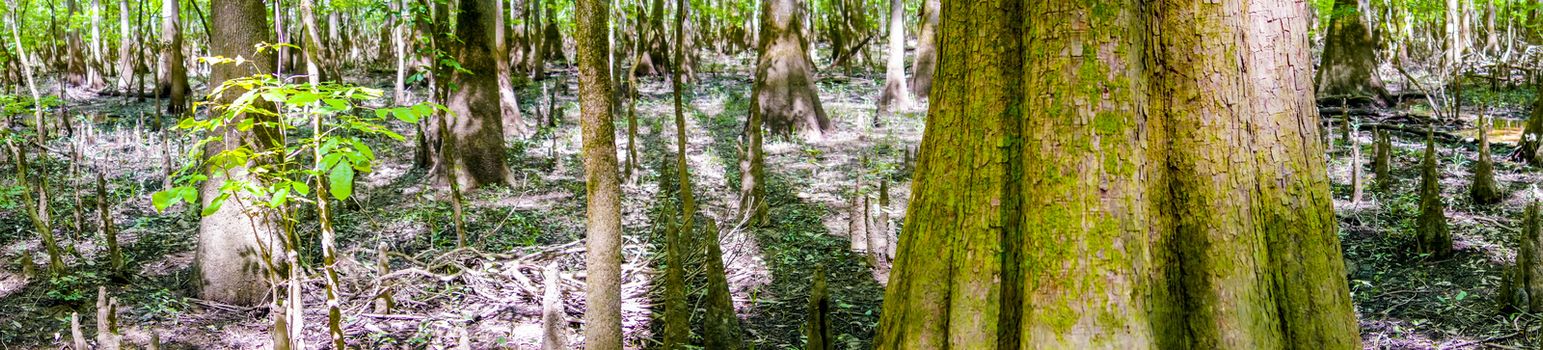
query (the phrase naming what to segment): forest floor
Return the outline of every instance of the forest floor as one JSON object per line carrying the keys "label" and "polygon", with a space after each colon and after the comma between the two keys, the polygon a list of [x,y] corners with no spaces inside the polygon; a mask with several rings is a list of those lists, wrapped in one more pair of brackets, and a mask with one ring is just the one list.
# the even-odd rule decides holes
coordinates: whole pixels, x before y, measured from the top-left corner
{"label": "forest floor", "polygon": [[[337,215],[347,333],[351,343],[362,348],[450,348],[463,341],[475,348],[535,349],[539,347],[541,298],[546,266],[559,267],[571,340],[577,345],[582,316],[584,192],[575,79],[571,70],[555,72],[546,84],[526,83],[519,95],[527,124],[540,126],[544,110],[557,110],[558,124],[510,141],[507,157],[515,175],[513,184],[467,192],[465,218],[469,247],[457,249],[448,196],[412,167],[412,144],[370,139],[380,159]],[[736,309],[756,349],[800,349],[807,289],[816,266],[826,267],[834,306],[833,322],[843,349],[868,349],[878,319],[888,263],[871,266],[863,253],[853,251],[847,237],[848,201],[855,181],[890,180],[892,227],[899,227],[909,195],[909,171],[903,155],[921,143],[924,103],[872,127],[881,75],[829,75],[820,81],[822,101],[838,129],[819,142],[773,139],[766,147],[769,226],[736,230],[738,135],[749,106],[750,75],[742,64],[711,67],[687,91],[688,157],[694,191],[701,204],[697,222],[716,221]],[[193,292],[193,253],[198,220],[196,211],[181,207],[157,214],[148,196],[163,187],[167,152],[178,156],[193,141],[179,132],[156,133],[152,103],[76,94],[71,110],[93,116],[97,127],[54,141],[46,167],[53,190],[50,207],[72,252],[65,259],[71,270],[61,277],[24,279],[19,273],[22,250],[41,251],[28,221],[11,200],[0,201],[0,267],[0,348],[60,348],[69,341],[71,313],[79,313],[83,331],[92,339],[98,286],[119,299],[118,322],[128,344],[145,344],[154,332],[169,349],[253,349],[268,342],[269,315],[265,307],[247,308],[199,300]],[[1539,345],[1539,315],[1503,313],[1495,300],[1501,272],[1513,259],[1521,209],[1540,194],[1530,186],[1543,178],[1533,170],[1506,160],[1497,161],[1497,178],[1508,196],[1503,205],[1478,207],[1467,201],[1468,168],[1478,149],[1470,142],[1442,142],[1440,174],[1459,254],[1439,261],[1412,254],[1419,163],[1424,136],[1394,133],[1393,169],[1396,182],[1386,191],[1368,189],[1362,203],[1350,204],[1350,151],[1343,139],[1334,140],[1329,168],[1354,300],[1367,349],[1530,348]],[[643,78],[638,109],[638,171],[624,184],[624,324],[627,348],[655,348],[663,241],[661,213],[677,211],[672,97],[668,80]],[[103,171],[108,179],[108,202],[126,254],[128,274],[109,275],[93,220],[73,220],[77,206],[83,218],[94,218],[96,197],[85,178],[69,176],[68,147],[80,148],[84,173]],[[306,281],[306,335],[309,343],[326,342],[321,279]],[[688,284],[702,286],[702,244],[689,244]],[[373,296],[387,286],[392,290],[397,307],[385,313],[372,307]],[[377,246],[389,247],[391,272],[383,275],[376,270]],[[618,116],[618,148],[626,162],[626,123]],[[700,318],[703,289],[692,288],[691,304]],[[1527,114],[1518,101],[1503,110],[1514,120]],[[1363,157],[1370,159],[1370,132],[1359,132]],[[313,245],[305,253],[315,269],[320,255]],[[14,174],[14,163],[0,161],[0,173]],[[411,124],[391,126],[404,135],[414,134]],[[80,205],[67,188],[82,187]],[[12,199],[17,187],[4,187],[0,194]],[[181,167],[182,157],[173,156],[171,167]],[[1497,160],[1510,150],[1499,144]]]}
{"label": "forest floor", "polygon": [[[334,219],[339,235],[345,328],[351,343],[366,348],[446,348],[463,341],[475,348],[537,348],[541,339],[540,310],[544,267],[555,264],[560,270],[571,341],[578,345],[582,310],[584,192],[575,78],[572,70],[557,71],[544,83],[529,83],[521,89],[521,106],[528,124],[538,126],[546,110],[557,110],[558,124],[510,141],[507,157],[515,176],[512,184],[465,193],[467,248],[458,249],[447,190],[430,186],[424,172],[412,169],[413,146],[385,139],[369,140],[380,159]],[[47,263],[27,218],[13,205],[0,220],[0,255],[6,262],[0,272],[0,348],[57,348],[69,343],[71,313],[78,313],[86,339],[95,339],[95,304],[99,285],[119,300],[118,319],[127,344],[147,344],[152,332],[170,349],[252,349],[266,344],[270,319],[266,307],[248,308],[196,299],[192,266],[198,222],[196,210],[178,207],[157,214],[148,196],[162,188],[166,172],[164,146],[171,149],[173,168],[183,166],[183,152],[194,140],[177,132],[159,133],[152,103],[73,92],[72,112],[96,116],[97,128],[54,140],[47,166],[52,191],[50,204],[65,244],[73,247],[65,259],[70,271],[61,277],[24,279],[20,274],[20,252],[32,249],[36,263]],[[874,76],[834,77],[821,82],[823,101],[838,130],[817,142],[769,138],[767,154],[769,225],[753,229],[733,229],[738,185],[738,136],[749,105],[749,71],[702,72],[687,93],[688,159],[700,208],[697,231],[707,218],[719,224],[731,289],[749,341],[759,348],[799,348],[809,281],[816,265],[826,266],[839,340],[851,348],[866,347],[877,321],[887,263],[871,268],[864,254],[849,250],[846,204],[855,176],[891,178],[892,215],[898,223],[908,197],[907,175],[899,164],[904,148],[920,144],[923,105],[886,119],[883,127],[872,127]],[[629,349],[657,346],[656,302],[662,299],[662,250],[661,211],[677,211],[672,96],[668,79],[644,78],[638,107],[638,171],[624,186],[624,326]],[[83,172],[105,172],[114,221],[128,261],[125,276],[111,276],[95,220],[84,220],[80,235],[73,229],[74,195],[69,189],[79,185],[83,218],[96,218],[91,182],[69,177],[67,149],[79,147]],[[309,343],[325,343],[325,312],[321,279],[306,280],[306,336]],[[688,283],[701,286],[703,245],[688,245]],[[382,285],[391,287],[397,308],[378,314],[371,302]],[[390,247],[391,273],[376,272],[377,246]],[[626,162],[626,123],[618,115],[618,148]],[[699,318],[704,290],[697,287],[690,298]],[[313,269],[319,265],[318,247],[305,250]],[[414,135],[411,124],[391,126],[403,135]],[[301,232],[316,232],[314,220],[302,220]],[[14,164],[3,162],[0,172],[15,173]]]}

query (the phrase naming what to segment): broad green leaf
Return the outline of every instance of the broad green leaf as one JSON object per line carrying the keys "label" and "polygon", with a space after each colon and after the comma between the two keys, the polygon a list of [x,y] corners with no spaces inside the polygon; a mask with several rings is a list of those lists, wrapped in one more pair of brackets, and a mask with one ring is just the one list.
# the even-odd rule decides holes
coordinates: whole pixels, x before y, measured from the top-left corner
{"label": "broad green leaf", "polygon": [[309,104],[321,99],[323,96],[320,94],[308,92],[301,92],[290,97],[286,103],[296,105],[304,105]]}
{"label": "broad green leaf", "polygon": [[204,207],[200,215],[206,217],[211,215],[220,209],[229,195],[228,193],[224,193],[219,196],[213,199],[208,205]]}
{"label": "broad green leaf", "polygon": [[329,176],[329,189],[332,196],[339,200],[346,200],[352,193],[354,171],[351,165],[344,163],[340,163],[333,168]]}
{"label": "broad green leaf", "polygon": [[309,195],[310,191],[309,186],[304,182],[297,181],[290,183],[294,191],[302,195]]}
{"label": "broad green leaf", "polygon": [[376,159],[375,155],[368,145],[361,141],[357,139],[350,139],[355,149],[359,152],[368,160],[372,160]]}
{"label": "broad green leaf", "polygon": [[152,203],[158,212],[163,212],[171,206],[181,201],[181,197],[176,192],[176,188],[156,192],[151,195]]}
{"label": "broad green leaf", "polygon": [[273,196],[269,203],[271,207],[278,207],[282,205],[287,201],[287,197],[289,193],[290,189],[286,188],[283,188],[276,191]]}
{"label": "broad green leaf", "polygon": [[345,100],[337,99],[324,99],[323,102],[327,105],[337,110],[349,110],[349,105]]}
{"label": "broad green leaf", "polygon": [[404,108],[392,108],[391,111],[392,115],[399,120],[409,123],[417,123],[420,119],[420,114],[415,113],[411,110]]}

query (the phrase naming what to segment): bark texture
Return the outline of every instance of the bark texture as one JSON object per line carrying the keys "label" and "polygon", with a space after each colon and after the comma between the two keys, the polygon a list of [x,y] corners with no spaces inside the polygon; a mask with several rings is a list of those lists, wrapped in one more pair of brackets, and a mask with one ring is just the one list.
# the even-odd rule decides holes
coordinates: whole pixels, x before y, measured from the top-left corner
{"label": "bark texture", "polygon": [[833,127],[819,99],[814,66],[808,55],[808,44],[803,27],[806,6],[802,0],[764,0],[761,4],[759,55],[752,95],[750,113],[759,114],[759,118],[774,135],[786,136],[796,133],[807,140],[815,140],[823,138],[824,133],[831,131]]}
{"label": "bark texture", "polygon": [[461,190],[469,190],[489,184],[507,183],[511,176],[505,159],[504,134],[496,63],[497,37],[495,31],[499,4],[498,0],[464,0],[457,12],[455,34],[459,40],[453,50],[458,61],[469,73],[459,71],[449,74],[449,85],[456,87],[450,90],[446,105],[453,113],[447,124],[449,139],[443,141],[453,147],[453,154],[442,153],[440,172],[455,172],[448,179],[458,181]]}
{"label": "bark texture", "polygon": [[889,0],[888,33],[888,41],[885,83],[877,106],[881,113],[909,108],[912,99],[905,75],[904,55],[905,51],[904,4],[902,0]]}
{"label": "bark texture", "polygon": [[915,97],[923,99],[928,99],[932,84],[934,72],[937,64],[937,45],[936,41],[939,13],[941,9],[940,0],[923,0],[921,4],[915,56],[910,86]]}
{"label": "bark texture", "polygon": [[1512,157],[1518,160],[1534,166],[1543,165],[1543,94],[1534,99],[1530,114],[1524,125],[1523,136],[1519,142],[1514,152]]}
{"label": "bark texture", "polygon": [[939,42],[941,55],[902,238],[887,291],[876,344],[878,349],[1161,348],[1255,348],[1352,349],[1360,347],[1331,206],[1307,48],[1305,3],[1289,0],[1035,2],[1023,0],[943,2]]}
{"label": "bark texture", "polygon": [[169,97],[166,112],[175,115],[185,110],[187,106],[190,90],[185,62],[182,47],[183,42],[179,6],[180,0],[162,0],[161,44],[160,67],[156,95]]}
{"label": "bark texture", "polygon": [[1425,154],[1421,165],[1420,202],[1420,212],[1417,222],[1417,252],[1429,255],[1433,258],[1438,259],[1451,255],[1453,248],[1453,241],[1444,211],[1445,206],[1441,192],[1439,175],[1437,150],[1432,131],[1428,130],[1427,135]]}
{"label": "bark texture", "polygon": [[584,332],[585,348],[591,350],[618,350],[622,348],[621,311],[621,195],[616,147],[614,141],[612,86],[609,76],[607,54],[610,49],[607,39],[607,27],[609,23],[609,2],[604,0],[578,0],[575,6],[577,51],[577,61],[579,68],[579,88],[586,184],[587,213],[586,230],[586,265],[587,273],[585,324]]}
{"label": "bark texture", "polygon": [[1374,157],[1373,159],[1374,187],[1379,190],[1385,191],[1390,188],[1396,181],[1390,174],[1391,168],[1391,156],[1392,148],[1390,136],[1387,130],[1379,128],[1374,130]]}
{"label": "bark texture", "polygon": [[1535,312],[1543,311],[1543,289],[1543,257],[1539,257],[1539,248],[1543,246],[1543,222],[1540,224],[1539,204],[1535,200],[1527,206],[1524,213],[1523,228],[1518,237],[1519,245],[1515,265],[1505,276],[1505,280],[1500,291],[1500,302],[1509,309],[1518,311]]}
{"label": "bark texture", "polygon": [[[277,252],[272,231],[260,214],[249,212],[257,209],[241,205],[235,201],[229,201],[217,211],[201,219],[195,260],[198,272],[201,298],[236,305],[254,305],[263,300],[268,292],[261,252]],[[258,74],[272,74],[275,62],[271,55],[254,53],[255,44],[272,41],[270,29],[267,25],[265,8],[261,2],[236,0],[212,0],[210,9],[211,37],[222,38],[211,42],[211,55],[230,57],[245,57],[253,63],[246,65],[221,64],[213,66],[210,81],[216,86],[226,80]],[[237,147],[260,149],[276,146],[274,133],[257,127],[248,133],[232,128],[223,131],[225,136],[221,141],[208,143],[204,151],[206,156]],[[201,198],[205,207],[217,195],[226,178],[250,178],[245,167],[238,166],[212,175],[201,187]],[[226,91],[223,103],[228,103],[239,95],[240,91]],[[243,118],[262,118],[250,114]]]}
{"label": "bark texture", "polygon": [[1504,199],[1494,176],[1494,167],[1488,135],[1490,126],[1490,122],[1487,113],[1481,113],[1477,122],[1478,126],[1479,155],[1472,168],[1473,178],[1470,187],[1469,195],[1475,204],[1484,205],[1494,205]]}
{"label": "bark texture", "polygon": [[1369,97],[1381,101],[1387,93],[1380,78],[1376,73],[1378,42],[1366,23],[1364,10],[1360,5],[1364,1],[1352,0],[1334,0],[1333,10],[1329,15],[1330,26],[1326,37],[1321,67],[1317,73],[1316,82],[1319,96]]}

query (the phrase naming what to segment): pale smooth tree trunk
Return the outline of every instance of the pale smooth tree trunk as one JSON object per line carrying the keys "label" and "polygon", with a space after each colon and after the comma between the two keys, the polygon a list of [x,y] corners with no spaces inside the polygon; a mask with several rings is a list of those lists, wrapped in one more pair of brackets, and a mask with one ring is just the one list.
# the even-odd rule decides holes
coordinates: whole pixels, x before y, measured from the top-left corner
{"label": "pale smooth tree trunk", "polygon": [[135,57],[133,40],[132,27],[130,19],[130,9],[128,0],[119,0],[119,36],[118,67],[119,71],[117,83],[117,87],[120,93],[129,94],[134,90],[133,85],[133,76],[135,72],[134,57]]}
{"label": "pale smooth tree trunk", "polygon": [[938,26],[939,12],[941,8],[939,0],[923,0],[920,9],[920,17],[911,82],[910,86],[915,97],[922,98],[928,98],[932,84],[934,71],[937,63],[937,55],[936,30]]}
{"label": "pale smooth tree trunk", "polygon": [[[905,50],[904,2],[900,0],[890,0],[888,22],[888,46],[885,84],[878,102],[878,108],[881,114],[907,109],[912,102],[911,92],[907,85],[905,74],[904,54]],[[874,119],[876,125],[880,119]]]}

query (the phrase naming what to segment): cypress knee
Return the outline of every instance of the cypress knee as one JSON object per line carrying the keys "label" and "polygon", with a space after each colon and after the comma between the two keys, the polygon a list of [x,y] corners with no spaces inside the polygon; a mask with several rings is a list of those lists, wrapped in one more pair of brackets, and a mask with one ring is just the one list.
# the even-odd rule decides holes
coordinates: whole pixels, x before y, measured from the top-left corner
{"label": "cypress knee", "polygon": [[1374,187],[1379,190],[1385,191],[1391,187],[1396,180],[1390,176],[1391,144],[1390,136],[1386,130],[1380,128],[1375,130],[1374,135],[1374,157],[1372,166],[1375,178]]}
{"label": "cypress knee", "polygon": [[1494,175],[1494,169],[1488,137],[1490,120],[1485,113],[1481,113],[1477,122],[1477,129],[1479,145],[1479,153],[1478,158],[1473,164],[1473,178],[1470,188],[1469,194],[1474,203],[1480,205],[1490,205],[1498,203],[1504,198],[1498,187]]}
{"label": "cypress knee", "polygon": [[1444,205],[1439,182],[1437,149],[1434,140],[1433,131],[1427,129],[1426,151],[1421,167],[1420,210],[1417,225],[1418,238],[1417,243],[1417,253],[1427,254],[1434,258],[1443,258],[1450,255],[1453,249],[1453,241],[1444,212]]}
{"label": "cypress knee", "polygon": [[1539,257],[1539,248],[1543,246],[1543,222],[1540,222],[1538,201],[1533,200],[1524,211],[1523,228],[1518,236],[1519,246],[1515,264],[1506,274],[1500,290],[1501,295],[1500,300],[1503,306],[1509,310],[1529,312],[1543,312],[1543,299],[1538,298],[1543,291],[1543,257]]}
{"label": "cypress knee", "polygon": [[828,294],[824,265],[818,265],[813,275],[806,314],[807,318],[804,329],[807,340],[805,350],[834,350],[836,341],[829,316],[830,306],[830,298]]}

